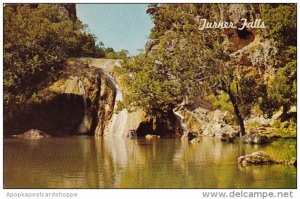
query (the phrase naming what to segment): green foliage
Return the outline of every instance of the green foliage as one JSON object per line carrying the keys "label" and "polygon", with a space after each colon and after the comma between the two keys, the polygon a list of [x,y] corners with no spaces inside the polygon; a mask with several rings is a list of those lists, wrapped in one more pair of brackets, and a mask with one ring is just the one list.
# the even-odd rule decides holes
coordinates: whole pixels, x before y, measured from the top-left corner
{"label": "green foliage", "polygon": [[285,122],[280,122],[280,120],[276,120],[273,124],[274,130],[272,133],[272,135],[275,135],[283,137],[296,137],[296,129],[297,125],[296,121],[292,120],[284,121]]}
{"label": "green foliage", "polygon": [[297,36],[296,38],[297,32],[297,4],[260,4],[261,15],[262,19],[268,27],[264,31],[266,36],[273,39],[276,45],[280,50],[290,46],[296,46]]}
{"label": "green foliage", "polygon": [[236,118],[234,116],[234,110],[231,102],[229,98],[228,94],[225,93],[221,91],[217,95],[213,94],[208,95],[206,99],[210,102],[212,103],[214,108],[219,109],[223,111],[227,111],[230,113],[226,115],[226,117],[227,123],[236,124],[237,124]]}
{"label": "green foliage", "polygon": [[[279,68],[275,75],[274,79],[271,84],[270,86],[269,93],[269,97],[272,99],[276,100],[277,104],[281,106],[285,107],[286,111],[288,111],[291,106],[296,105],[297,97],[297,90],[296,83],[297,73],[296,69],[297,67],[296,60],[296,56],[295,58],[286,63],[283,67]],[[296,55],[296,47],[291,50],[294,51],[294,55]]]}
{"label": "green foliage", "polygon": [[271,84],[268,89],[268,98],[274,106],[270,107],[271,108],[276,107],[276,109],[282,106],[284,107],[284,112],[287,112],[290,107],[296,104],[296,59],[297,24],[296,9],[296,4],[261,4],[262,19],[268,24],[268,28],[264,32],[266,36],[273,40],[278,50],[276,58],[277,62],[273,67],[277,70],[274,78]]}
{"label": "green foliage", "polygon": [[128,51],[123,49],[123,50],[116,52],[115,52],[113,48],[106,48],[108,49],[104,49],[105,57],[105,58],[112,59],[123,59],[127,58],[129,53]]}
{"label": "green foliage", "polygon": [[123,70],[121,74],[125,74],[127,87],[131,89],[130,94],[125,94],[124,107],[131,107],[134,105],[146,110],[149,114],[165,113],[173,107],[181,102],[188,103],[188,101],[192,101],[199,96],[204,96],[211,91],[210,85],[215,84],[217,77],[210,74],[217,74],[219,60],[225,60],[229,58],[224,51],[224,45],[221,45],[224,40],[219,31],[212,31],[208,30],[200,31],[195,24],[196,16],[203,15],[201,8],[194,4],[186,5],[162,4],[156,13],[151,11],[155,26],[152,30],[152,37],[153,39],[161,35],[163,30],[164,34],[160,39],[154,50],[144,55],[140,55],[129,61],[125,61],[122,65]]}
{"label": "green foliage", "polygon": [[218,95],[210,94],[207,98],[213,105],[216,108],[224,111],[228,111],[233,114],[234,114],[234,111],[228,95],[229,94],[223,93],[225,92],[220,92]]}
{"label": "green foliage", "polygon": [[123,81],[126,85],[125,96],[120,108],[125,107],[130,110],[134,110],[136,107],[140,107],[149,114],[156,115],[162,114],[168,110],[168,106],[174,99],[176,92],[176,82],[173,82],[165,78],[164,74],[161,73],[156,69],[157,65],[153,65],[154,60],[148,57],[147,58],[143,55],[140,55],[130,59],[126,59],[122,64],[122,68],[118,68],[117,72],[123,74]]}
{"label": "green foliage", "polygon": [[[126,80],[125,84],[129,89],[122,107],[139,107],[151,114],[159,112],[165,113],[171,108],[178,105],[188,105],[198,98],[208,97],[215,107],[228,111],[235,116],[243,132],[243,120],[254,111],[261,114],[261,110],[269,116],[281,106],[288,107],[295,104],[296,100],[296,23],[296,8],[294,4],[259,5],[263,20],[268,27],[262,34],[276,46],[278,51],[273,69],[277,72],[274,77],[267,77],[274,81],[266,80],[265,67],[259,66],[240,66],[229,59],[230,49],[223,30],[217,29],[210,29],[198,30],[197,20],[203,18],[214,21],[218,18],[219,10],[218,5],[212,4],[151,4],[147,12],[151,15],[154,25],[150,37],[151,41],[147,45],[145,55],[140,55],[124,62],[123,71]],[[263,50],[263,46],[259,46],[254,49],[249,49],[252,53]]]}
{"label": "green foliage", "polygon": [[40,4],[36,7],[31,7],[28,5],[21,5],[13,6],[8,4],[4,8],[4,101],[4,107],[12,110],[13,108],[22,107],[26,101],[41,87],[55,79],[58,75],[68,57],[73,56],[95,56],[102,57],[99,46],[95,46],[95,37],[84,32],[84,26],[78,21],[69,18],[65,13],[60,11],[58,4]]}
{"label": "green foliage", "polygon": [[218,10],[218,5],[214,4],[159,4],[161,5],[155,4],[150,4],[147,13],[149,13],[153,20],[154,26],[151,32],[150,39],[156,39],[162,37],[166,31],[172,31],[177,32],[183,34],[188,34],[196,31],[197,27],[195,27],[195,21],[196,17],[204,18],[209,19],[211,18],[213,12]]}
{"label": "green foliage", "polygon": [[79,56],[84,57],[88,57],[101,58],[105,57],[105,51],[104,51],[102,43],[95,45],[96,43],[96,38],[94,35],[88,34],[85,32],[84,32],[80,35],[79,42],[77,48],[71,54],[72,56],[79,57]]}
{"label": "green foliage", "polygon": [[246,125],[246,127],[253,128],[257,128],[261,126],[261,124],[260,123],[256,121],[251,121],[253,122],[248,122]]}

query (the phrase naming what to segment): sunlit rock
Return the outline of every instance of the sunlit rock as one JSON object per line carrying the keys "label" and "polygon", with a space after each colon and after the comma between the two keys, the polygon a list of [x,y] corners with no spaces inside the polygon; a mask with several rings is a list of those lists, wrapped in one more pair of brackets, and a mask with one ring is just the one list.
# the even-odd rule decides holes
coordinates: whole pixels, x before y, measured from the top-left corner
{"label": "sunlit rock", "polygon": [[280,164],[290,166],[295,166],[297,165],[297,161],[295,157],[294,157],[290,160],[276,160],[272,158],[271,157],[271,156],[262,151],[258,151],[244,156],[240,156],[238,159],[238,163],[243,166],[258,165],[265,165]]}
{"label": "sunlit rock", "polygon": [[257,134],[248,134],[244,135],[241,139],[244,143],[255,144],[264,144],[268,143],[272,141],[271,139],[265,136],[260,135],[256,133]]}
{"label": "sunlit rock", "polygon": [[31,129],[21,134],[15,135],[12,136],[15,137],[25,139],[38,139],[50,137],[49,135],[44,132],[37,129]]}
{"label": "sunlit rock", "polygon": [[253,165],[261,165],[276,164],[277,162],[272,159],[269,155],[262,151],[258,151],[244,156],[240,156],[238,159],[238,163],[244,166]]}

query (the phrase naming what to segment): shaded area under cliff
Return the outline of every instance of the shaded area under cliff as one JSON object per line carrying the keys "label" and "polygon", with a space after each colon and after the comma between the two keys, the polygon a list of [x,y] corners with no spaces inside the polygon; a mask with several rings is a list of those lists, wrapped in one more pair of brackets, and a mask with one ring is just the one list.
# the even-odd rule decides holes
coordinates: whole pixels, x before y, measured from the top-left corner
{"label": "shaded area under cliff", "polygon": [[16,115],[13,120],[4,121],[4,135],[20,134],[30,129],[35,128],[43,131],[50,135],[57,136],[63,136],[74,135],[79,133],[79,127],[84,117],[85,111],[85,106],[83,97],[79,95],[71,94],[61,94],[48,101],[31,107],[26,111],[21,112]]}

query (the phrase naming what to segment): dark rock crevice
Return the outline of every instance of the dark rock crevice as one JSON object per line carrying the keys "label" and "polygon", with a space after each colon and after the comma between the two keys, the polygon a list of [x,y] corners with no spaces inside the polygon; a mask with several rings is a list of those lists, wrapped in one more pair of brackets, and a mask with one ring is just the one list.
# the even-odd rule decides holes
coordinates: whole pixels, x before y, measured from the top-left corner
{"label": "dark rock crevice", "polygon": [[[51,135],[56,136],[65,136],[78,134],[78,129],[81,123],[85,113],[85,109],[84,100],[82,96],[73,94],[60,94],[48,101],[40,104],[32,105],[27,111],[18,113],[16,117],[12,120],[7,121],[4,124],[4,132],[6,135],[19,134],[34,128],[46,132]],[[92,103],[87,99],[87,107]]]}
{"label": "dark rock crevice", "polygon": [[154,119],[154,117],[149,117],[147,121],[144,121],[140,123],[136,130],[137,137],[138,136],[143,136],[143,137],[150,134],[151,135],[157,135],[161,136],[166,137],[174,136],[177,132],[179,128],[181,128],[180,124],[178,120],[173,111],[168,111],[167,115],[164,118]]}

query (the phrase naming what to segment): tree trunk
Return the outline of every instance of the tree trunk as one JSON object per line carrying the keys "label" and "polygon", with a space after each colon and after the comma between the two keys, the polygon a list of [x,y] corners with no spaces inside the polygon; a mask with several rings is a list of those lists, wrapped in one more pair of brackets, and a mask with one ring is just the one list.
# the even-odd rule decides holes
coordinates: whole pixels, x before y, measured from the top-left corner
{"label": "tree trunk", "polygon": [[287,119],[287,114],[289,107],[287,105],[283,105],[283,111],[280,119],[282,123],[283,122]]}
{"label": "tree trunk", "polygon": [[231,102],[233,106],[235,115],[236,115],[240,128],[240,136],[241,138],[244,134],[245,136],[245,131],[244,120],[239,110],[236,98],[235,97],[231,91],[230,87],[227,87],[226,91],[229,96]]}

